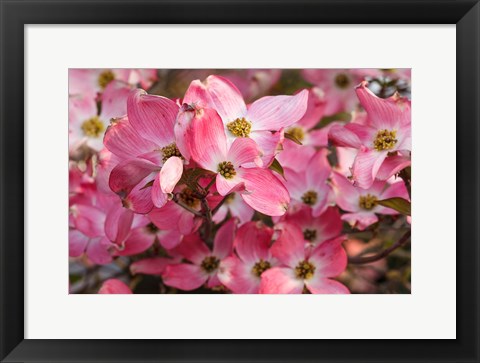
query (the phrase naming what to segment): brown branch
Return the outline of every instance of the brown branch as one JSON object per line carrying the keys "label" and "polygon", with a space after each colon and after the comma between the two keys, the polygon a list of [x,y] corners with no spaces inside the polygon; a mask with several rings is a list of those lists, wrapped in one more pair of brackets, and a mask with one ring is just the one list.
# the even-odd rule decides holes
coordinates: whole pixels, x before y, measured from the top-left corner
{"label": "brown branch", "polygon": [[384,258],[397,249],[405,245],[409,241],[411,234],[411,230],[408,230],[397,242],[388,248],[375,255],[367,256],[368,257],[359,256],[349,257],[348,262],[352,264],[365,264],[374,262]]}

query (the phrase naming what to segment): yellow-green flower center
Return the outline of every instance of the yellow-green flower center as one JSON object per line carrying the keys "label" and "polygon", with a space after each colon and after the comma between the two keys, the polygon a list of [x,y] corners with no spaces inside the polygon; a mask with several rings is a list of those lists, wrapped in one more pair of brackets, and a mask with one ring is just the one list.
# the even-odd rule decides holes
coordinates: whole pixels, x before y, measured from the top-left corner
{"label": "yellow-green flower center", "polygon": [[313,277],[315,270],[315,266],[306,260],[305,260],[301,262],[295,267],[295,274],[297,278],[304,279],[308,280],[309,279]]}
{"label": "yellow-green flower center", "polygon": [[269,261],[265,261],[262,259],[261,259],[253,266],[252,271],[252,272],[255,276],[260,277],[264,271],[268,270],[271,266],[270,262]]}
{"label": "yellow-green flower center", "polygon": [[225,198],[225,199],[224,203],[226,204],[230,204],[234,201],[235,197],[235,193],[230,193],[232,194],[228,194]]}
{"label": "yellow-green flower center", "polygon": [[180,152],[175,143],[170,144],[162,148],[161,149],[161,150],[163,154],[163,159],[162,157],[163,162],[166,162],[170,157],[175,156],[182,158],[183,158]]}
{"label": "yellow-green flower center", "polygon": [[287,131],[287,133],[291,135],[300,142],[304,140],[305,136],[305,133],[302,127],[295,126],[290,128]]}
{"label": "yellow-green flower center", "polygon": [[369,210],[373,209],[376,206],[377,198],[376,196],[370,194],[366,194],[359,197],[359,205],[362,209]]}
{"label": "yellow-green flower center", "polygon": [[205,272],[210,273],[214,271],[219,267],[220,261],[219,259],[214,256],[208,256],[206,257],[205,257],[201,264],[201,267]]}
{"label": "yellow-green flower center", "polygon": [[98,85],[103,89],[108,86],[108,84],[114,80],[115,79],[115,75],[112,71],[108,70],[109,71],[103,71],[98,77]]}
{"label": "yellow-green flower center", "polygon": [[317,231],[314,229],[306,229],[303,231],[304,239],[311,242],[315,240],[317,236]]}
{"label": "yellow-green flower center", "polygon": [[389,130],[385,129],[383,130],[378,131],[373,142],[373,146],[375,150],[380,151],[387,150],[391,150],[395,145],[398,141],[396,137],[397,130]]}
{"label": "yellow-green flower center", "polygon": [[338,88],[345,89],[349,86],[350,82],[350,78],[345,74],[343,73],[339,73],[341,74],[337,74],[335,78],[335,83]]}
{"label": "yellow-green flower center", "polygon": [[304,203],[311,206],[315,204],[317,201],[318,196],[317,192],[313,191],[307,191],[306,194],[305,192],[301,198]]}
{"label": "yellow-green flower center", "polygon": [[200,200],[198,198],[194,197],[192,189],[188,188],[184,188],[180,194],[179,195],[179,199],[186,205],[190,207],[195,208],[200,204]]}
{"label": "yellow-green flower center", "polygon": [[81,128],[84,134],[89,137],[93,137],[96,138],[100,136],[104,130],[104,125],[100,120],[98,116],[95,116],[87,120],[82,123]]}
{"label": "yellow-green flower center", "polygon": [[116,78],[115,77],[114,73],[110,70],[106,70],[99,74],[98,81],[99,86],[103,89],[112,81]]}
{"label": "yellow-green flower center", "polygon": [[227,161],[224,161],[218,165],[218,167],[217,171],[226,179],[232,179],[236,174],[235,168],[234,167],[232,163]]}
{"label": "yellow-green flower center", "polygon": [[234,136],[239,137],[248,137],[250,133],[251,129],[251,123],[244,118],[237,118],[237,119],[231,122],[227,123],[227,128]]}

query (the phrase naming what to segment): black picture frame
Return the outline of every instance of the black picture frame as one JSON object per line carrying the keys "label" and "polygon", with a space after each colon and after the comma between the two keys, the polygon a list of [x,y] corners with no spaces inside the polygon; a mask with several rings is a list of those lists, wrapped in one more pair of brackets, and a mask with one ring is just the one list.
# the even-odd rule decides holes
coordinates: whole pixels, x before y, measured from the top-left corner
{"label": "black picture frame", "polygon": [[[407,0],[403,1],[373,0],[332,0],[222,1],[206,0],[132,1],[43,0],[0,0],[1,28],[1,93],[0,224],[1,287],[0,296],[0,358],[6,362],[135,362],[139,361],[180,362],[438,362],[480,362],[479,321],[479,195],[480,51],[480,5],[478,0]],[[24,40],[24,25],[29,24],[58,24],[213,24],[217,23],[274,24],[456,24],[457,56],[457,95],[456,99],[457,205],[457,339],[451,340],[171,340],[24,340],[24,153]],[[441,208],[441,196],[437,207]]]}

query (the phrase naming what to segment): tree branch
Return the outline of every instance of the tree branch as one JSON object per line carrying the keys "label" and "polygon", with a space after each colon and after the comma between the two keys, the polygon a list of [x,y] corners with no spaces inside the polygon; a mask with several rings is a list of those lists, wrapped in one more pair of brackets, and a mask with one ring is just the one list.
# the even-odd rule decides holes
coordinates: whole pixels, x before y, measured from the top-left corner
{"label": "tree branch", "polygon": [[403,246],[407,243],[410,238],[411,234],[411,230],[408,230],[397,242],[388,248],[375,255],[365,257],[361,256],[348,257],[348,262],[352,264],[365,264],[377,261],[384,258],[397,249]]}

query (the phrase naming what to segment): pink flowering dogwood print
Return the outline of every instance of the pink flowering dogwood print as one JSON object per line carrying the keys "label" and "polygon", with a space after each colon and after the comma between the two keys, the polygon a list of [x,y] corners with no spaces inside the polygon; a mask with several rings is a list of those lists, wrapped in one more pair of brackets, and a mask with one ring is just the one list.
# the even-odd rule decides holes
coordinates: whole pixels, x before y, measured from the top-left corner
{"label": "pink flowering dogwood print", "polygon": [[69,293],[95,294],[348,294],[353,293],[402,294],[411,292],[411,82],[409,69],[115,69],[69,69]]}

